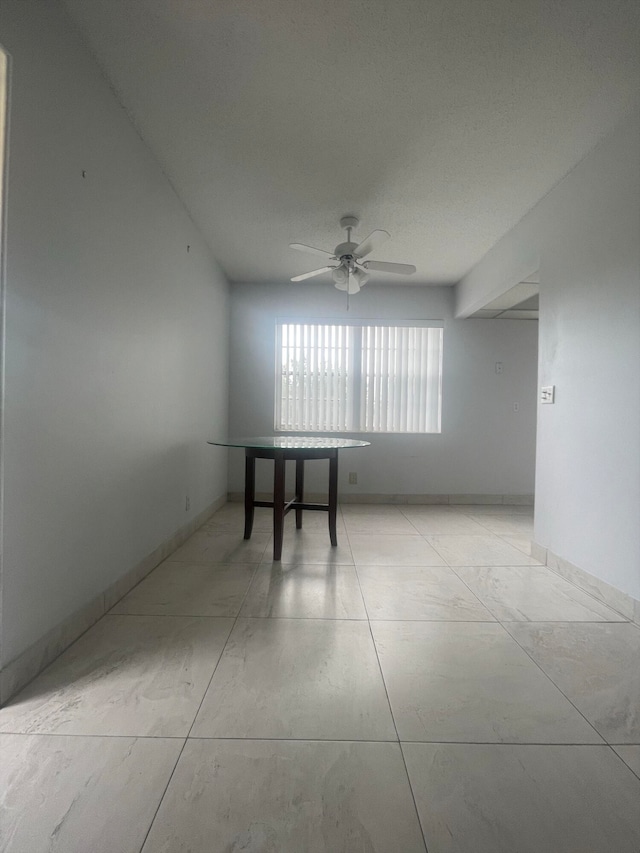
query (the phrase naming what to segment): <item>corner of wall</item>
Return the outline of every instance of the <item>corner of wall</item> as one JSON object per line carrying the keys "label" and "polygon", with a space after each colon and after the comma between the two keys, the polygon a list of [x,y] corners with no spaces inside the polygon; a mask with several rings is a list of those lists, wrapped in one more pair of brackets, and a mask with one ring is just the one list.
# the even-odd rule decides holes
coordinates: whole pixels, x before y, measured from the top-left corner
{"label": "corner of wall", "polygon": [[221,496],[182,527],[101,593],[49,631],[15,659],[4,666],[0,671],[0,707],[5,704],[99,620],[134,587],[139,583],[155,568],[175,551],[220,508],[227,502],[226,496]]}

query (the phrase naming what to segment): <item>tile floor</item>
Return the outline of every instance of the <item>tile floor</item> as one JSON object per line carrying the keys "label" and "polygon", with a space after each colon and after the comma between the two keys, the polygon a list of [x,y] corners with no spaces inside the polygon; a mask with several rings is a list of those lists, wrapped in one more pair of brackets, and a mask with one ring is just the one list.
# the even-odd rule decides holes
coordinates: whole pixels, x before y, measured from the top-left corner
{"label": "tile floor", "polygon": [[270,512],[258,511],[252,540],[242,541],[242,507],[228,504],[0,712],[0,849],[6,853],[179,853],[414,853],[638,853],[640,849],[640,629],[531,558],[532,509],[515,506],[342,506],[338,525],[339,547],[330,548],[324,514],[306,514],[303,532],[288,517],[282,564],[271,563]]}

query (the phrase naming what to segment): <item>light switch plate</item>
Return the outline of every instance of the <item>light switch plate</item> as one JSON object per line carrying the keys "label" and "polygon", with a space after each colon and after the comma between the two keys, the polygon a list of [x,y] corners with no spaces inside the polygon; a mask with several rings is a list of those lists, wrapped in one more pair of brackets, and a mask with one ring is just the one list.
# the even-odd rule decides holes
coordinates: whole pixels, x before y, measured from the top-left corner
{"label": "light switch plate", "polygon": [[555,401],[555,385],[549,386],[541,386],[541,396],[540,400],[542,404],[553,404]]}

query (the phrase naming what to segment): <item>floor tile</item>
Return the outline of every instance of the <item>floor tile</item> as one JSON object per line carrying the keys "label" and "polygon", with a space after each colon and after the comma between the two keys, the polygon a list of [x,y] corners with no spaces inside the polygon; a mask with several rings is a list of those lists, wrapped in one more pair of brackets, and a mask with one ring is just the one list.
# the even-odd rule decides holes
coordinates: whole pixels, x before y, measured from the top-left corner
{"label": "floor tile", "polygon": [[420,534],[485,534],[486,530],[476,521],[455,509],[444,507],[409,506],[403,507],[402,512]]}
{"label": "floor tile", "polygon": [[242,616],[263,617],[282,617],[336,619],[366,619],[366,612],[354,567],[345,565],[299,564],[292,565],[272,562],[262,565],[254,579],[242,609]]}
{"label": "floor tile", "polygon": [[402,514],[400,505],[388,503],[341,503],[340,508],[344,518],[358,516],[364,518],[377,518],[382,519],[388,517],[394,517]]}
{"label": "floor tile", "polygon": [[[201,532],[222,531],[234,532],[242,536],[244,531],[245,513],[243,503],[228,503],[214,514],[200,529]],[[324,511],[303,511],[303,529],[310,532],[328,532],[328,513]],[[273,512],[272,508],[256,507],[254,511],[253,530],[273,532]],[[285,530],[295,529],[295,513],[292,509],[285,518]],[[338,534],[344,533],[344,524],[341,512],[338,511],[336,523]]]}
{"label": "floor tile", "polygon": [[531,565],[537,565],[537,561],[509,545],[495,536],[488,535],[426,535],[426,539],[444,559],[449,566]]}
{"label": "floor tile", "polygon": [[357,572],[370,620],[428,620],[495,621],[493,617],[449,567],[358,566]]}
{"label": "floor tile", "polygon": [[519,514],[500,515],[494,514],[478,514],[470,513],[469,517],[477,521],[485,529],[498,536],[527,536],[533,539],[533,518]]}
{"label": "floor tile", "polygon": [[498,624],[465,622],[372,622],[371,625],[400,740],[431,741],[551,743],[597,743],[601,740],[591,727]]}
{"label": "floor tile", "polygon": [[206,564],[166,561],[158,567],[115,606],[109,613],[116,614],[133,614],[228,617],[237,615],[257,566],[237,563],[229,564]]}
{"label": "floor tile", "polygon": [[507,623],[507,629],[609,743],[640,743],[640,632],[636,626],[628,623]]}
{"label": "floor tile", "polygon": [[[252,540],[243,541],[244,505],[228,503],[0,713],[0,849],[9,853],[139,852],[167,782],[171,780],[144,848],[145,853],[225,851],[355,853],[425,851],[401,751],[405,754],[430,853],[548,853],[640,853],[640,629],[531,557],[532,506],[509,505],[344,504],[338,513],[338,548],[330,546],[327,514],[305,512],[303,531],[296,531],[293,512],[286,517],[282,561],[272,562],[272,510],[256,507]],[[197,714],[195,725],[172,777],[172,770]]]}
{"label": "floor tile", "polygon": [[614,747],[615,752],[619,755],[631,770],[640,778],[640,745],[622,745]]}
{"label": "floor tile", "polygon": [[419,535],[381,535],[349,534],[349,541],[356,565],[379,565],[386,566],[393,565],[416,566],[446,566],[444,559]]}
{"label": "floor tile", "polygon": [[183,617],[107,615],[84,635],[23,691],[0,711],[0,731],[8,732],[140,736],[186,736],[199,706],[233,623],[233,619],[218,619]]}
{"label": "floor tile", "polygon": [[494,615],[502,621],[626,621],[619,614],[543,566],[519,566],[501,567],[459,567],[455,571]]}
{"label": "floor tile", "polygon": [[[302,563],[309,564],[353,565],[353,557],[346,534],[338,537],[338,545],[332,547],[328,531],[318,532],[294,529],[296,527],[289,527],[284,532],[281,562],[288,564]],[[264,562],[271,561],[273,552],[273,539],[270,537],[264,556]]]}
{"label": "floor tile", "polygon": [[223,563],[227,562],[251,564],[261,561],[270,538],[270,532],[266,530],[254,530],[250,540],[243,540],[243,529],[232,531],[225,529],[197,532],[182,546],[171,555],[171,560],[192,563]]}
{"label": "floor tile", "polygon": [[162,851],[272,851],[276,853],[399,853],[425,853],[424,845],[399,746],[386,743],[364,743],[190,740],[185,748],[142,853]]}
{"label": "floor tile", "polygon": [[195,723],[192,734],[197,737],[304,738],[310,739],[395,740],[396,736],[368,624],[362,622],[294,619],[239,619],[230,637]]}
{"label": "floor tile", "polygon": [[590,853],[636,853],[640,848],[640,782],[606,746],[489,745],[449,744],[405,744],[403,749],[429,853]]}
{"label": "floor tile", "polygon": [[532,536],[522,535],[504,535],[499,538],[512,547],[515,548],[528,556],[533,556],[532,551]]}
{"label": "floor tile", "polygon": [[[321,511],[307,511],[303,513],[303,525],[301,529],[306,533],[316,533],[329,537],[328,517],[328,513]],[[296,532],[295,512],[292,510],[285,518],[285,532]],[[336,520],[336,529],[339,543],[341,538],[345,536],[346,532],[344,521],[340,512],[338,512]]]}
{"label": "floor tile", "polygon": [[[229,502],[213,514],[210,518],[199,530],[203,532],[210,530],[226,529],[242,536],[244,530],[245,516],[244,503],[236,502]],[[273,510],[268,508],[256,507],[254,513],[253,530],[272,530],[273,524]]]}
{"label": "floor tile", "polygon": [[416,529],[408,519],[395,507],[386,508],[382,511],[370,511],[366,513],[345,511],[343,515],[346,528],[349,534],[404,534],[415,535]]}
{"label": "floor tile", "polygon": [[451,503],[452,507],[468,515],[483,515],[507,518],[517,516],[533,519],[534,515],[534,507],[530,505],[518,504],[459,504]]}
{"label": "floor tile", "polygon": [[183,745],[183,739],[152,739],[77,737],[2,734],[0,738],[0,789],[3,795],[0,810],[0,849],[5,853],[37,853],[87,851],[94,853],[113,853],[117,851],[139,851]]}

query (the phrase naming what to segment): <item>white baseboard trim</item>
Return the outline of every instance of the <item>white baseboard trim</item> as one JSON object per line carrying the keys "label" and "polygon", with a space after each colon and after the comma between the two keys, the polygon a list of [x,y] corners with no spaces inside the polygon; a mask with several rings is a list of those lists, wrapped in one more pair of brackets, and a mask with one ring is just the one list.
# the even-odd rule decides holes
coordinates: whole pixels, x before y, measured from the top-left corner
{"label": "white baseboard trim", "polygon": [[601,579],[589,573],[536,542],[532,541],[531,546],[531,556],[580,588],[616,611],[629,620],[640,626],[640,601],[627,594]]}
{"label": "white baseboard trim", "polygon": [[76,611],[47,633],[0,671],[0,707],[4,704],[51,663],[68,647],[104,615],[125,595],[159,564],[178,548],[219,509],[227,502],[226,496],[222,496],[193,518],[136,565],[91,601]]}
{"label": "white baseboard trim", "polygon": [[[521,506],[534,506],[534,495],[469,494],[350,494],[340,493],[339,502],[344,504],[353,503],[365,504],[430,505],[466,505],[473,504]],[[305,500],[313,502],[326,502],[327,497],[326,493],[305,493]],[[227,497],[229,502],[244,502],[244,492],[230,492]],[[272,493],[261,492],[256,494],[256,499],[268,501],[272,499]]]}

